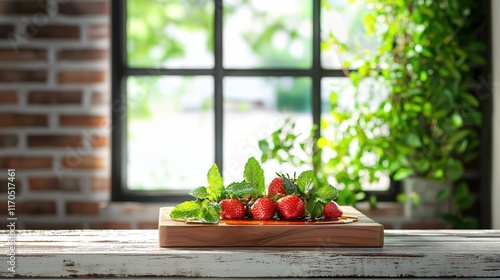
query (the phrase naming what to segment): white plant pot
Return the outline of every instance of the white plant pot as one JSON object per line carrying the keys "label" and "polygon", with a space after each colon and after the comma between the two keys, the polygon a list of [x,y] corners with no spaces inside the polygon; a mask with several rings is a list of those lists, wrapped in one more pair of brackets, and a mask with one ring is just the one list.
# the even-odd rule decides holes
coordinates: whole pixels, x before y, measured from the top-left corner
{"label": "white plant pot", "polygon": [[[438,218],[443,214],[450,213],[451,207],[451,200],[447,199],[443,201],[437,201],[436,199],[437,195],[440,191],[450,187],[452,183],[448,182],[440,182],[418,177],[411,177],[403,180],[403,189],[406,195],[406,200],[404,203],[404,214],[406,218]],[[413,192],[417,193],[420,197],[420,204],[416,205],[412,202],[411,197]]]}

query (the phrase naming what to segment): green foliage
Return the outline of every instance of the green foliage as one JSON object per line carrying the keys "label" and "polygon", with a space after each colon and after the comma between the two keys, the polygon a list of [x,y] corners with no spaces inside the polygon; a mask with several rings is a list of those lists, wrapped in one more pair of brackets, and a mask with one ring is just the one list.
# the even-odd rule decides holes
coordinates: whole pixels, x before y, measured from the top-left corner
{"label": "green foliage", "polygon": [[245,182],[233,182],[226,187],[226,194],[231,197],[233,197],[239,199],[243,199],[256,194],[260,193],[258,187],[253,184],[252,184]]}
{"label": "green foliage", "polygon": [[209,170],[207,176],[209,186],[207,190],[208,196],[208,198],[212,201],[219,201],[224,198],[223,197],[225,189],[224,190],[223,180],[219,172],[219,170],[216,164],[213,164],[211,168]]}
{"label": "green foliage", "polygon": [[[237,199],[243,202],[245,206],[250,205],[261,197],[267,197],[265,188],[260,188],[265,185],[263,171],[259,163],[255,158],[251,157],[247,161],[244,172],[244,181],[240,182],[233,182],[225,187],[216,163],[209,169],[207,178],[209,186],[207,187],[202,186],[195,189],[190,193],[196,200],[183,202],[179,204],[171,211],[170,216],[172,219],[182,221],[193,220],[203,223],[218,223],[222,209],[220,202],[225,199],[232,198]],[[308,219],[322,219],[323,204],[327,204],[337,198],[338,193],[336,188],[331,185],[312,185],[314,173],[311,169],[301,173],[298,178],[278,174],[283,180],[283,185],[287,194],[297,195],[304,201],[308,208],[306,215]],[[277,195],[274,199],[279,199]]]}
{"label": "green foliage", "polygon": [[244,178],[245,182],[246,182],[253,185],[257,187],[259,193],[264,193],[265,191],[265,183],[264,172],[257,160],[253,157],[250,157],[245,166],[244,173]]}
{"label": "green foliage", "polygon": [[[315,172],[315,182],[325,182],[333,178],[340,184],[339,203],[354,204],[365,196],[361,189],[361,182],[374,182],[382,175],[388,175],[395,180],[402,180],[410,176],[424,177],[435,180],[457,182],[462,178],[464,171],[463,162],[476,156],[478,136],[473,127],[482,123],[478,100],[466,88],[474,78],[471,67],[485,62],[481,55],[485,47],[474,38],[478,19],[471,12],[475,7],[475,1],[442,0],[426,1],[396,0],[367,0],[369,9],[362,21],[368,34],[379,39],[377,49],[364,52],[362,56],[352,56],[342,63],[354,89],[354,105],[347,109],[338,104],[339,93],[331,92],[331,113],[321,119],[321,137],[312,142],[298,143],[298,135],[293,133],[294,123],[289,120],[272,134],[271,140],[261,140],[262,162],[272,158],[298,166],[305,164],[311,165]],[[471,217],[464,217],[462,213],[473,205],[474,199],[468,192],[467,185],[460,185],[455,189],[440,193],[438,199],[444,199],[452,193],[457,210],[457,215],[448,215],[446,219],[456,227],[472,226]],[[322,49],[330,48],[349,53],[350,45],[329,34],[328,40],[323,42]],[[308,158],[298,158],[291,152],[294,145],[300,147]],[[356,72],[346,69],[355,62],[361,64]],[[419,195],[412,195],[413,203],[418,203]],[[370,205],[376,205],[376,198],[370,197]],[[315,204],[310,204],[309,210],[314,211]]]}

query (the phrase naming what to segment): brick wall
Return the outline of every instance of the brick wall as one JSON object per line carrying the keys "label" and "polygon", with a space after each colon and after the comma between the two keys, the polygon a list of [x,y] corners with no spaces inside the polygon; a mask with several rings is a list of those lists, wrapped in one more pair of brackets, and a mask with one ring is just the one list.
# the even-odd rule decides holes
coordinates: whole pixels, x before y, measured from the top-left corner
{"label": "brick wall", "polygon": [[[158,208],[164,204],[110,203],[110,132],[109,17],[110,3],[105,0],[0,0],[0,183],[2,191],[0,195],[0,214],[4,221],[7,214],[7,169],[16,169],[15,185],[16,191],[15,203],[18,229],[128,228],[157,228]],[[402,217],[401,207],[396,204],[381,205],[381,210],[369,211],[367,205],[358,205],[367,215],[384,224],[386,228],[438,228],[443,226],[442,221],[408,221]]]}
{"label": "brick wall", "polygon": [[110,2],[105,0],[1,0],[0,5],[0,182],[2,186],[0,213],[4,218],[7,213],[7,169],[16,169],[16,213],[18,229],[53,228],[156,228],[158,205],[120,204],[108,205],[110,186],[110,143],[109,22]]}

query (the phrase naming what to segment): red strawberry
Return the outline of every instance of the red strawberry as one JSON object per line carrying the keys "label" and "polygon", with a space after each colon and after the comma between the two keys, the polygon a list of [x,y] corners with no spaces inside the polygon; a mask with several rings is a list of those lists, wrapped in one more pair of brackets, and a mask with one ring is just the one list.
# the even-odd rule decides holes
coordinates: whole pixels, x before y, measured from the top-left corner
{"label": "red strawberry", "polygon": [[233,199],[225,199],[220,202],[221,208],[222,206],[221,217],[224,219],[242,219],[246,213],[244,204],[242,202],[237,199],[231,198]]}
{"label": "red strawberry", "polygon": [[280,195],[284,195],[286,194],[284,189],[283,186],[283,181],[281,177],[277,177],[273,179],[268,188],[268,194],[273,196]]}
{"label": "red strawberry", "polygon": [[343,211],[341,210],[339,206],[335,201],[331,201],[330,203],[323,205],[323,209],[322,216],[323,216],[328,219],[329,218],[337,218],[342,216],[343,215]]}
{"label": "red strawberry", "polygon": [[271,219],[274,215],[275,211],[275,207],[274,202],[273,200],[267,197],[261,197],[256,200],[250,208],[250,212],[252,216],[254,219],[267,220]]}
{"label": "red strawberry", "polygon": [[293,195],[288,195],[281,198],[276,202],[276,210],[279,217],[288,220],[296,219],[300,218],[304,215],[305,205],[302,199],[297,196]]}

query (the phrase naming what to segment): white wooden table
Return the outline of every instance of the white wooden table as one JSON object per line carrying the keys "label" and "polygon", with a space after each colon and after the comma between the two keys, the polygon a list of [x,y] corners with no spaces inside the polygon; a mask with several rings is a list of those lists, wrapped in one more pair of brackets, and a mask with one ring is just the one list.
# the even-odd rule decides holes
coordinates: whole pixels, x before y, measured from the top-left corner
{"label": "white wooden table", "polygon": [[[75,277],[103,278],[110,277],[120,278],[207,277],[232,277],[236,278],[251,277],[263,278],[268,277],[286,278],[299,277],[444,277],[500,277],[500,230],[480,230],[466,231],[444,230],[385,230],[385,244],[383,248],[331,248],[325,247],[303,248],[278,248],[274,247],[252,248],[236,247],[232,248],[159,248],[158,243],[158,232],[154,230],[79,230],[57,231],[39,230],[37,231],[17,231],[15,247],[15,274],[8,270],[8,257],[3,245],[0,257],[1,270],[0,277],[39,277],[52,278]],[[9,231],[0,231],[3,244]]]}

